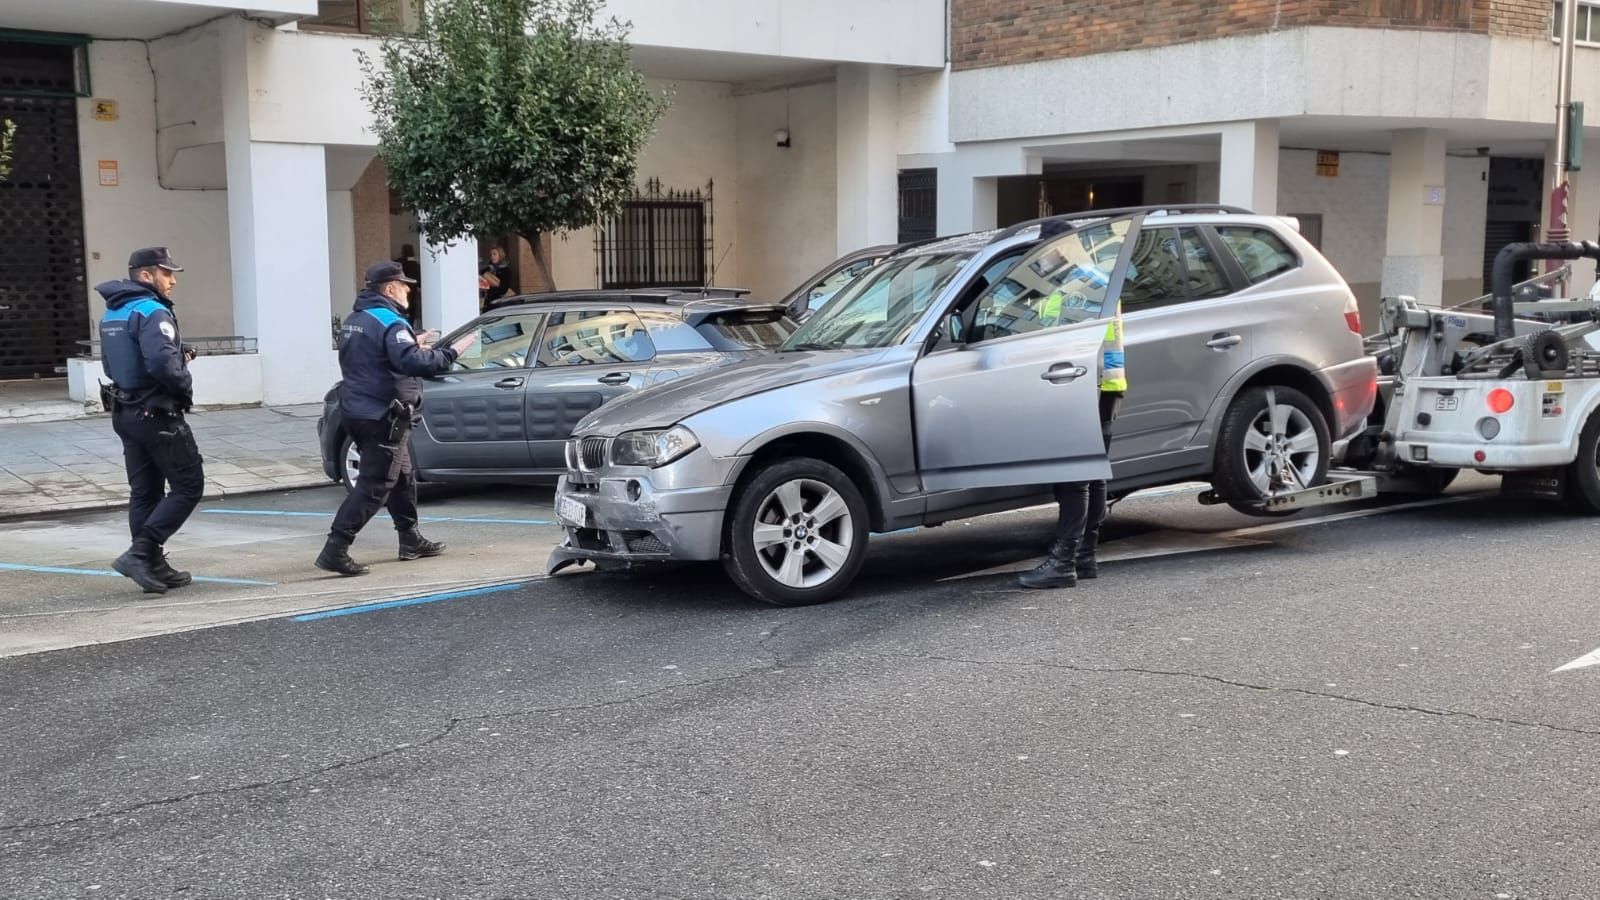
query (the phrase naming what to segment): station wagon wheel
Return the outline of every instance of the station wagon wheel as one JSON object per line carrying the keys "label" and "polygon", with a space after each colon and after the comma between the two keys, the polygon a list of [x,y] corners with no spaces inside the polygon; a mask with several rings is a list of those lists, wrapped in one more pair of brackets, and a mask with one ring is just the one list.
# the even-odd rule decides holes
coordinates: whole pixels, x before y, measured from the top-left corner
{"label": "station wagon wheel", "polygon": [[1242,391],[1226,412],[1221,423],[1213,483],[1218,493],[1237,510],[1255,515],[1272,515],[1260,506],[1260,500],[1320,484],[1325,480],[1329,462],[1331,443],[1325,417],[1315,404],[1301,392],[1285,386],[1261,386]]}
{"label": "station wagon wheel", "polygon": [[726,532],[726,569],[738,586],[753,597],[775,605],[792,606],[823,602],[837,596],[854,578],[863,562],[868,533],[867,510],[858,488],[840,469],[816,459],[792,458],[778,461],[759,471],[742,486],[734,502]]}
{"label": "station wagon wheel", "polygon": [[348,489],[353,490],[358,477],[361,457],[359,450],[351,437],[347,436],[341,440],[339,456],[339,470],[342,484]]}

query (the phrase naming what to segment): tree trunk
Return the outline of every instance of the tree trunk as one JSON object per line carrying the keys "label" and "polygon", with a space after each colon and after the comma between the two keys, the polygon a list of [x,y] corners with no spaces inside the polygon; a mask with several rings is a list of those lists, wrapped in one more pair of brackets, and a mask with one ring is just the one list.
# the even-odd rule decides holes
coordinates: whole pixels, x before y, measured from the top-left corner
{"label": "tree trunk", "polygon": [[525,292],[554,290],[555,286],[551,264],[543,244],[541,232],[534,231],[521,234],[527,245],[529,258],[533,261],[534,274],[539,284],[533,285],[523,283],[518,286]]}

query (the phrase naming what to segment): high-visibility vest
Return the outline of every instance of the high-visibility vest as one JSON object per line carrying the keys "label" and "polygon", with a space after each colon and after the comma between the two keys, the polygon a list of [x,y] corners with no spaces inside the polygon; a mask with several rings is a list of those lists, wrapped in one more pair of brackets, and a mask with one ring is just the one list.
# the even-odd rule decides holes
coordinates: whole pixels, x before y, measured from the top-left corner
{"label": "high-visibility vest", "polygon": [[[1123,338],[1123,323],[1119,299],[1114,314],[1107,323],[1101,351],[1099,390],[1104,392],[1127,393],[1128,385]],[[1041,306],[1039,317],[1042,327],[1052,327],[1060,323],[1063,298],[1061,291],[1057,290],[1050,295]]]}
{"label": "high-visibility vest", "polygon": [[1115,313],[1107,325],[1102,348],[1099,390],[1104,392],[1127,393],[1128,385],[1123,338],[1123,322],[1121,312],[1121,305],[1119,299]]}

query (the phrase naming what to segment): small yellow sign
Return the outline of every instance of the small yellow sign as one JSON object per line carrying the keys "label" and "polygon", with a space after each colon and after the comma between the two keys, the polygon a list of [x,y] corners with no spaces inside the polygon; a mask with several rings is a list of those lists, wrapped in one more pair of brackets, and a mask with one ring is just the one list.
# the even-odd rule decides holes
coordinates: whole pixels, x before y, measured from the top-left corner
{"label": "small yellow sign", "polygon": [[1338,177],[1340,157],[1339,151],[1317,151],[1316,162],[1317,175],[1324,177]]}
{"label": "small yellow sign", "polygon": [[1564,391],[1564,383],[1560,381],[1551,381],[1546,383],[1545,389],[1550,392],[1555,393],[1559,393]]}
{"label": "small yellow sign", "polygon": [[117,121],[119,117],[117,101],[113,100],[94,100],[93,105],[93,114],[95,119],[99,121]]}
{"label": "small yellow sign", "polygon": [[103,187],[119,187],[119,169],[117,160],[98,160],[98,184]]}

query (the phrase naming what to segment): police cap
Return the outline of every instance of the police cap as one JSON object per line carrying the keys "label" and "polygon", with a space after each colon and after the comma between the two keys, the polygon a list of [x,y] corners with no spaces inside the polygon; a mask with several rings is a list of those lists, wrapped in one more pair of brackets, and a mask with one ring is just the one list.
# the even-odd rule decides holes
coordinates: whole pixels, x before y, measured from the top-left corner
{"label": "police cap", "polygon": [[367,267],[365,275],[365,281],[368,286],[373,287],[386,282],[397,281],[409,284],[416,284],[416,280],[407,276],[399,263],[392,261],[382,261]]}
{"label": "police cap", "polygon": [[128,266],[130,271],[139,269],[159,267],[171,272],[181,272],[185,270],[172,257],[167,248],[163,247],[152,247],[136,250],[130,255]]}

